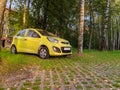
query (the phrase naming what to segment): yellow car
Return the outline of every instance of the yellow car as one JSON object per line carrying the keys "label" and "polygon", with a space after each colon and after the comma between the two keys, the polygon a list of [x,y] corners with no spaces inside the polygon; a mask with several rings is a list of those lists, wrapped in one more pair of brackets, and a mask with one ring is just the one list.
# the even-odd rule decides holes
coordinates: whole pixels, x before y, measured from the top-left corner
{"label": "yellow car", "polygon": [[72,54],[71,50],[71,46],[69,42],[69,41],[66,40],[61,38],[57,37],[53,34],[44,30],[39,29],[35,29],[29,28],[31,29],[25,29],[18,32],[13,38],[13,40],[11,46],[11,51],[14,55],[15,54],[18,52],[22,52],[29,53],[38,54],[40,58],[47,59],[45,58],[49,58],[49,56],[62,56],[62,55],[64,56]]}

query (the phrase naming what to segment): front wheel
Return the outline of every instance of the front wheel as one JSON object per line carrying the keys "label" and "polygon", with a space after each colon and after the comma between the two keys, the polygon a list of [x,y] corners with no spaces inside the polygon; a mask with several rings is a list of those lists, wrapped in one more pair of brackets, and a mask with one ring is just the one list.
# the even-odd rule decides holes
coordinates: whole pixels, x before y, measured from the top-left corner
{"label": "front wheel", "polygon": [[38,53],[39,57],[43,59],[45,59],[49,58],[49,52],[47,48],[48,47],[41,47]]}
{"label": "front wheel", "polygon": [[14,54],[18,53],[17,52],[17,50],[15,46],[13,44],[11,48],[11,53]]}

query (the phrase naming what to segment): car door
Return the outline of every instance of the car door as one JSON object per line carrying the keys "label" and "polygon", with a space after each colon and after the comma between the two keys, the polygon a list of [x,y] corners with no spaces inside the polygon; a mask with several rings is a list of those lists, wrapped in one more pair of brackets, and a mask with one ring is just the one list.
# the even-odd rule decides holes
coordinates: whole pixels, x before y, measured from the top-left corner
{"label": "car door", "polygon": [[27,48],[26,48],[28,53],[38,53],[38,49],[40,45],[39,44],[41,38],[40,37],[40,36],[36,31],[32,30],[28,30],[26,36],[26,42]]}
{"label": "car door", "polygon": [[21,52],[25,52],[25,41],[24,37],[25,37],[26,30],[22,30],[14,37],[14,41],[18,51]]}

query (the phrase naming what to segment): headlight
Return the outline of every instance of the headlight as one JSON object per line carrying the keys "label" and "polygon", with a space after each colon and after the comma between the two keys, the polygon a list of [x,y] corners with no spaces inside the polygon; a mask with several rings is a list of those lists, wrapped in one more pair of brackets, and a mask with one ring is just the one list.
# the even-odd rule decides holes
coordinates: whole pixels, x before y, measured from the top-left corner
{"label": "headlight", "polygon": [[58,42],[58,40],[54,39],[55,38],[48,37],[47,39],[51,42],[59,43]]}

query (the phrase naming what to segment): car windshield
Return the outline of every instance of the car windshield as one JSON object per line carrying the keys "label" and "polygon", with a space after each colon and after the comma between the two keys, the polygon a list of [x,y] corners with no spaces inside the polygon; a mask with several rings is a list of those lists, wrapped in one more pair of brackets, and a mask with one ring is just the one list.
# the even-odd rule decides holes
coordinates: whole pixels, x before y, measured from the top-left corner
{"label": "car windshield", "polygon": [[47,36],[55,36],[55,35],[51,33],[44,30],[38,30],[42,35]]}

